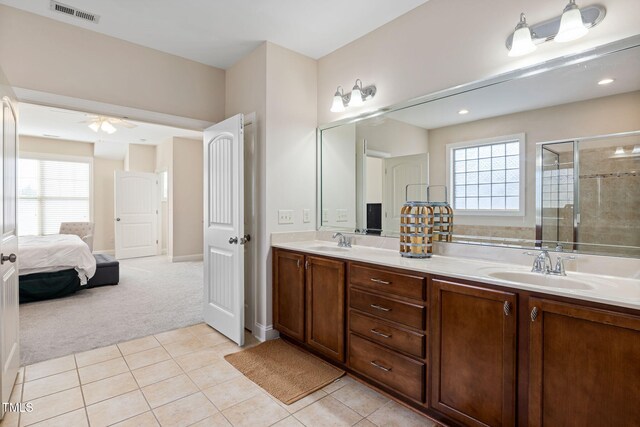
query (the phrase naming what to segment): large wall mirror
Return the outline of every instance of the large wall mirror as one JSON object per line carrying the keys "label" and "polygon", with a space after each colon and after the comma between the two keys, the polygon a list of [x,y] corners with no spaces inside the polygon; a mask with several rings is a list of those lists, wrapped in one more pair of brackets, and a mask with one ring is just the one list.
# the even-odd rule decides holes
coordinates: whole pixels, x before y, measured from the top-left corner
{"label": "large wall mirror", "polygon": [[636,36],[595,50],[428,96],[416,101],[350,120],[329,124],[319,129],[319,228],[387,236],[398,236],[400,211],[405,200],[427,200],[426,187],[430,189],[429,199],[436,201],[447,200],[454,209],[454,242],[493,244],[640,257],[640,37]]}

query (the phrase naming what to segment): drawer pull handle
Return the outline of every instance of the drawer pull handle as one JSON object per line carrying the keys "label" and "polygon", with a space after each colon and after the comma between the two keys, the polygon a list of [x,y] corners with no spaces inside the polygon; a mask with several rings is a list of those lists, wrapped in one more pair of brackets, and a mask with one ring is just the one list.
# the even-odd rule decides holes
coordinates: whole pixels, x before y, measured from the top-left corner
{"label": "drawer pull handle", "polygon": [[391,338],[392,336],[393,335],[387,334],[385,334],[376,330],[377,329],[370,329],[370,332],[376,335],[380,336],[384,338]]}
{"label": "drawer pull handle", "polygon": [[390,285],[391,283],[390,281],[386,281],[379,279],[375,278],[371,278],[370,280],[375,283],[387,285]]}
{"label": "drawer pull handle", "polygon": [[375,304],[371,304],[370,307],[375,309],[387,312],[388,312],[392,310],[389,308],[383,307],[379,305]]}
{"label": "drawer pull handle", "polygon": [[392,368],[388,368],[383,366],[379,364],[374,361],[371,361],[370,364],[377,368],[382,370],[386,372],[389,372],[393,369]]}

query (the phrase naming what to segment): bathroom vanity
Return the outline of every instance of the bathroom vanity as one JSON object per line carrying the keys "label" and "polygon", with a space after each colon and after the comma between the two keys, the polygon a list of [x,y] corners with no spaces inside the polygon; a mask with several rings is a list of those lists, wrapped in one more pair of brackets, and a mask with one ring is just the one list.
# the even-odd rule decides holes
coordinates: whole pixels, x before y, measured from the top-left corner
{"label": "bathroom vanity", "polygon": [[545,277],[522,266],[442,256],[420,261],[402,258],[396,251],[365,247],[339,248],[328,242],[310,241],[278,244],[273,249],[273,306],[274,326],[283,337],[340,367],[398,400],[448,425],[485,426],[632,425],[640,418],[640,280],[569,272],[568,277]]}

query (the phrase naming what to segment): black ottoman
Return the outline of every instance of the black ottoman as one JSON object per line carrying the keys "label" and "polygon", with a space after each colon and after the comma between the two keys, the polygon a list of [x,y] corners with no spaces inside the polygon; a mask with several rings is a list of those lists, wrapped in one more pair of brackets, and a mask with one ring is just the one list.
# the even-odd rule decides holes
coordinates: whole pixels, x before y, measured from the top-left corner
{"label": "black ottoman", "polygon": [[112,256],[104,254],[94,254],[94,258],[96,259],[96,273],[92,278],[88,280],[86,287],[90,288],[99,286],[110,285],[117,285],[119,281],[119,262]]}

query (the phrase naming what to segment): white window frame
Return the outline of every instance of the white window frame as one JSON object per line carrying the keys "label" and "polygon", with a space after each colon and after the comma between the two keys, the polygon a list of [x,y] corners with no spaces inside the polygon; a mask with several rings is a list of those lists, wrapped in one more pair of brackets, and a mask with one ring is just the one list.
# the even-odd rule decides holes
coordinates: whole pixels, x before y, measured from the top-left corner
{"label": "white window frame", "polygon": [[[518,133],[509,135],[452,143],[446,145],[446,179],[448,191],[448,200],[450,204],[454,209],[454,215],[467,216],[472,215],[479,216],[510,216],[525,217],[525,201],[526,197],[525,190],[526,168],[525,153],[526,141],[526,137],[525,133]],[[474,147],[500,143],[508,141],[515,141],[517,140],[519,144],[519,208],[515,210],[471,209],[455,209],[454,204],[455,197],[454,178],[455,171],[452,163],[453,153],[454,149]]]}
{"label": "white window frame", "polygon": [[[90,157],[67,155],[63,155],[47,153],[27,152],[20,152],[18,158],[18,167],[20,158],[21,159],[68,162],[85,163],[89,163],[89,221],[94,223],[94,158]],[[16,202],[19,202],[20,197],[18,196]],[[18,170],[17,177],[20,176]]]}

